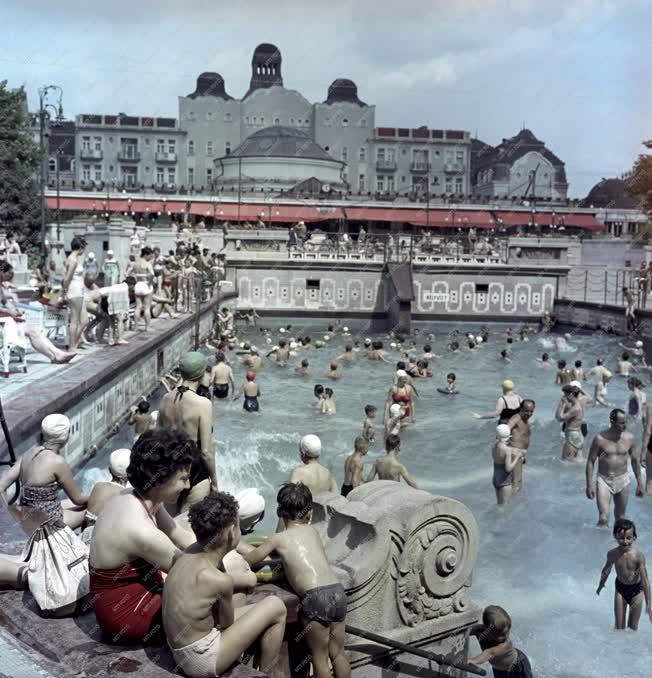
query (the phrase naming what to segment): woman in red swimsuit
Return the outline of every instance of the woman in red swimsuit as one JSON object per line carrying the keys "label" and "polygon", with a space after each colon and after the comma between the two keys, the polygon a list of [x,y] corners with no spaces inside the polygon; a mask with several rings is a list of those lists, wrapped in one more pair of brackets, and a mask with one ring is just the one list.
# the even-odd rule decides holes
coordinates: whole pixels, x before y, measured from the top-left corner
{"label": "woman in red swimsuit", "polygon": [[402,425],[415,422],[415,413],[414,390],[409,381],[407,373],[403,370],[398,370],[396,384],[391,387],[389,391],[385,409],[387,421],[391,404],[395,403],[400,404],[403,412],[401,419]]}
{"label": "woman in red swimsuit", "polygon": [[127,476],[133,488],[122,492],[107,502],[96,522],[90,548],[90,589],[98,625],[109,640],[117,643],[160,641],[162,632],[161,605],[163,581],[162,572],[168,572],[183,549],[196,541],[193,533],[178,526],[165,509],[164,503],[175,504],[182,491],[189,489],[189,474],[192,463],[199,455],[196,444],[184,433],[164,430],[144,432],[132,449]]}

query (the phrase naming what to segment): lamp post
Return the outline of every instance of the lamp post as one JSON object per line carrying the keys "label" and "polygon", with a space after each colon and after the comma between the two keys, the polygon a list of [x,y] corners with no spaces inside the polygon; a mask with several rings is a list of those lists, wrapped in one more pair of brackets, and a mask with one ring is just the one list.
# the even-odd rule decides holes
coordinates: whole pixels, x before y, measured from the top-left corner
{"label": "lamp post", "polygon": [[60,242],[61,238],[60,219],[60,152],[58,148],[55,155],[56,169],[56,218],[57,238],[57,242]]}
{"label": "lamp post", "polygon": [[[45,132],[46,116],[49,121],[50,116],[48,109],[54,113],[55,120],[59,121],[63,120],[62,96],[63,92],[60,86],[54,85],[42,86],[38,91],[39,97],[39,144],[41,156],[40,178],[41,196],[41,255],[45,257],[46,228],[45,209],[45,189],[47,165],[47,155],[45,151]],[[58,96],[57,105],[47,102],[47,97],[50,92],[57,92]]]}

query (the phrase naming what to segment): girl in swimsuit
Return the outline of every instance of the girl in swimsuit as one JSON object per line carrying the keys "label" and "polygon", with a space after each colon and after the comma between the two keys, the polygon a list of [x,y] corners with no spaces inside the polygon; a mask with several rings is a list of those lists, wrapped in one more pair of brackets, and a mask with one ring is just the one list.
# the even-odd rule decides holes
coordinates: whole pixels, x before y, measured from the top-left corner
{"label": "girl in swimsuit", "polygon": [[511,431],[507,424],[498,424],[496,431],[496,441],[492,450],[494,472],[493,473],[493,483],[495,490],[498,505],[504,505],[508,503],[512,494],[513,470],[522,454],[519,450],[510,446]]}
{"label": "girl in swimsuit", "polygon": [[152,248],[144,247],[141,251],[141,256],[132,269],[132,273],[135,277],[137,282],[134,288],[135,302],[134,322],[137,329],[142,311],[145,327],[145,332],[148,331],[151,318],[151,307],[153,291],[152,282],[154,278],[154,271],[151,262],[154,256]]}
{"label": "girl in swimsuit", "polygon": [[71,243],[71,252],[66,261],[66,270],[61,290],[61,300],[66,301],[70,309],[70,316],[68,332],[69,351],[75,352],[82,338],[82,334],[88,320],[84,300],[84,286],[83,282],[84,270],[82,259],[86,243],[82,238],[74,237]]}
{"label": "girl in swimsuit", "polygon": [[237,400],[240,396],[244,394],[244,398],[243,409],[248,412],[256,412],[260,411],[258,399],[260,395],[260,389],[259,385],[255,383],[255,373],[249,370],[246,374],[247,382],[243,384],[238,394],[234,395],[233,400]]}
{"label": "girl in swimsuit", "polygon": [[403,412],[402,417],[402,423],[405,424],[409,422],[413,424],[415,420],[414,391],[406,376],[401,375],[397,379],[396,385],[391,387],[389,392],[385,410],[385,421],[387,421],[389,413],[389,408],[392,403],[400,404]]}

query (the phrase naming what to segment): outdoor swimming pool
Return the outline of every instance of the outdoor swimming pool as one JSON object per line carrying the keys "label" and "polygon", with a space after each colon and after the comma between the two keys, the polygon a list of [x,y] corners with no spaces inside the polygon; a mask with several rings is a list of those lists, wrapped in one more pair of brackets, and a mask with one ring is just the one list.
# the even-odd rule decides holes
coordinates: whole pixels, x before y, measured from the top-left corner
{"label": "outdoor swimming pool", "polygon": [[[418,380],[417,424],[402,434],[402,459],[422,489],[462,501],[473,511],[480,528],[480,548],[471,595],[479,605],[498,604],[506,608],[513,618],[513,641],[530,656],[536,676],[550,678],[632,677],[650,675],[652,626],[644,613],[638,634],[613,631],[613,575],[600,597],[594,595],[607,550],[616,545],[609,530],[598,530],[596,504],[585,497],[584,466],[560,462],[561,437],[553,416],[560,388],[554,384],[555,370],[541,370],[534,361],[547,349],[553,359],[582,360],[587,371],[600,356],[613,372],[620,349],[616,337],[581,336],[571,339],[578,352],[561,354],[537,344],[537,337],[512,346],[513,364],[500,362],[499,351],[506,346],[504,330],[497,329],[477,353],[445,354],[446,335],[439,331],[432,350],[445,356],[431,363],[435,378]],[[314,384],[329,382],[324,376],[331,358],[342,352],[345,340],[339,337],[325,346],[301,354],[309,359],[312,377],[303,379],[294,375],[295,357],[286,371],[267,360],[258,380],[262,390],[261,413],[248,415],[242,412],[242,401],[214,402],[218,473],[221,488],[231,492],[257,485],[268,503],[262,529],[272,531],[276,523],[275,498],[277,488],[299,462],[298,441],[306,433],[317,433],[323,442],[322,462],[333,471],[341,485],[344,459],[361,429],[365,403],[378,405],[378,439],[382,439],[382,408],[398,354],[390,354],[391,365],[359,359],[355,365],[343,365],[344,377],[333,385],[338,414],[333,417],[317,416],[312,409]],[[500,392],[500,381],[511,378],[518,393],[537,402],[523,493],[502,509],[497,508],[491,480],[495,421],[473,419],[469,411],[490,412]],[[636,498],[631,488],[628,516],[637,523],[639,547],[652,562],[652,497]],[[85,491],[106,474],[108,452],[130,443],[131,433],[127,426],[77,476]],[[586,449],[596,431],[608,425],[608,408],[588,407],[589,436]],[[621,408],[626,404],[627,392],[624,380],[615,377],[609,387],[608,401]],[[460,394],[451,399],[436,392],[450,370],[457,373]],[[232,351],[230,355],[238,386],[244,381],[244,373]],[[240,336],[264,349],[266,345],[258,332]],[[379,441],[369,450],[369,463],[384,452]],[[310,331],[313,341],[323,332]],[[416,342],[422,350],[424,337]]]}

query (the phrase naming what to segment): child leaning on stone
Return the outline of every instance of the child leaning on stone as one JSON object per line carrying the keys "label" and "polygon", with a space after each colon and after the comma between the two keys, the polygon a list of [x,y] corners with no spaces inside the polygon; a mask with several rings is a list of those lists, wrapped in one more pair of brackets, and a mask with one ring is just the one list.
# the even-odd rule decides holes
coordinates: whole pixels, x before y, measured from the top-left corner
{"label": "child leaning on stone", "polygon": [[305,638],[312,657],[314,678],[330,678],[329,657],[336,678],[350,678],[350,666],[344,654],[345,620],[347,609],[347,600],[344,588],[330,568],[319,534],[310,524],[312,516],[312,493],[304,483],[284,483],[277,495],[277,514],[284,525],[284,531],[277,533],[244,557],[252,567],[276,550],[281,559],[288,582],[301,600],[301,619],[305,632]]}
{"label": "child leaning on stone", "polygon": [[483,612],[482,623],[474,625],[470,631],[470,635],[476,636],[482,650],[481,654],[468,660],[469,664],[481,664],[488,661],[492,666],[494,678],[532,678],[532,670],[527,656],[520,650],[514,648],[509,638],[511,627],[511,619],[508,613],[501,607],[492,605],[485,608]]}

